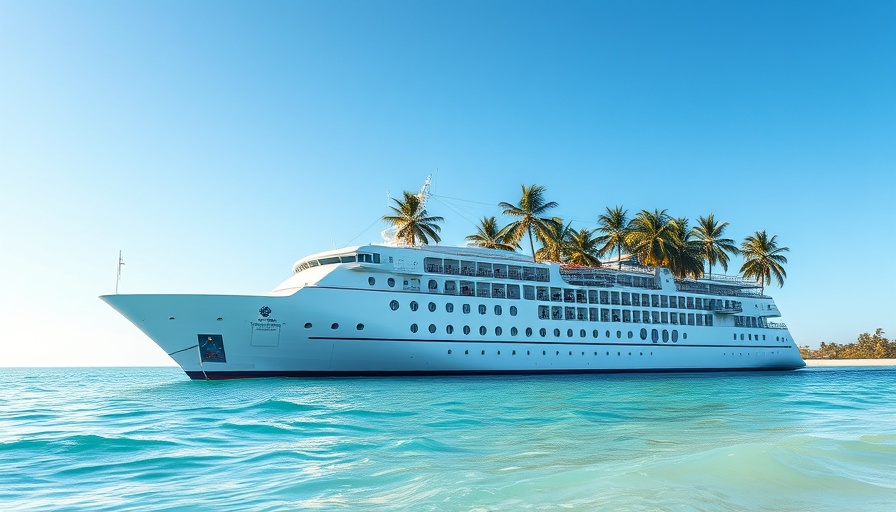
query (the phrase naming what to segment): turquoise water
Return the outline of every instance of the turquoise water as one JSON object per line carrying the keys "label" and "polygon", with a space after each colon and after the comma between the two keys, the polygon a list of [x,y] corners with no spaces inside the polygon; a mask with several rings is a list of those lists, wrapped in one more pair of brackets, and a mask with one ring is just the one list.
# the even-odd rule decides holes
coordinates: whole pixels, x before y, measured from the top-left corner
{"label": "turquoise water", "polygon": [[896,510],[896,367],[876,368],[815,368],[783,373],[329,379],[272,379],[206,382],[189,381],[179,369],[0,369],[0,510],[107,509],[271,510],[294,509],[349,510]]}

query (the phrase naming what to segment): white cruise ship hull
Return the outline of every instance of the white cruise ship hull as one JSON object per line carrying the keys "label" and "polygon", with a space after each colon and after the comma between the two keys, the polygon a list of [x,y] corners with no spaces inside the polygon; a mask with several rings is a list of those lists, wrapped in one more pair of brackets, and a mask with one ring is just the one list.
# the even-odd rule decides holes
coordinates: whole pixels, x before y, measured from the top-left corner
{"label": "white cruise ship hull", "polygon": [[[289,295],[109,295],[101,297],[154,341],[193,379],[218,379],[283,376],[356,376],[704,371],[771,370],[794,370],[805,365],[787,330],[720,326],[697,327],[576,320],[539,320],[536,302],[402,291],[308,285]],[[641,339],[641,329],[667,331],[673,328],[687,335],[676,341]],[[518,313],[512,316],[508,312],[511,301]],[[470,313],[464,313],[464,304],[470,305]],[[495,314],[497,305],[503,307],[501,314]],[[397,310],[390,307],[397,300]]]}

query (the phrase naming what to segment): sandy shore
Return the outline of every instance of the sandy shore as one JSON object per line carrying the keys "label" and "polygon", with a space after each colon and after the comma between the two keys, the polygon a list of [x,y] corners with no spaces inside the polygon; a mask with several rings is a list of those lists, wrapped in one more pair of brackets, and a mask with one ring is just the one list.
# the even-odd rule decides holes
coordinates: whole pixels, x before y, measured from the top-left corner
{"label": "sandy shore", "polygon": [[896,366],[896,359],[840,359],[836,360],[822,359],[805,359],[807,366]]}

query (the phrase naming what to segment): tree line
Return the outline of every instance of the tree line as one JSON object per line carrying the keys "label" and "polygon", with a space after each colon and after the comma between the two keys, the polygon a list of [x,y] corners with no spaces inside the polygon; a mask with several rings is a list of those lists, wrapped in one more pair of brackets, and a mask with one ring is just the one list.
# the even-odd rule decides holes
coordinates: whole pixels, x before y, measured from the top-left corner
{"label": "tree line", "polygon": [[[787,247],[779,246],[776,235],[768,235],[764,229],[746,237],[738,247],[735,241],[724,236],[729,223],[716,220],[713,213],[699,217],[695,226],[691,227],[687,218],[670,216],[666,209],[642,210],[630,217],[628,210],[620,206],[609,208],[597,217],[598,228],[592,229],[574,229],[560,217],[550,216],[548,212],[560,206],[557,202],[547,200],[544,186],[522,184],[520,200],[513,202],[499,202],[498,206],[510,221],[503,227],[495,216],[482,217],[476,232],[466,237],[468,245],[515,252],[521,248],[521,243],[528,242],[534,261],[550,261],[583,266],[598,267],[602,265],[600,258],[615,255],[617,268],[621,268],[623,253],[631,255],[637,264],[652,267],[666,266],[677,278],[702,277],[706,271],[711,279],[713,267],[717,265],[727,271],[731,255],[742,255],[744,262],[739,272],[743,277],[756,280],[763,290],[774,279],[780,287],[784,284]],[[395,228],[397,240],[410,245],[438,243],[442,217],[428,215],[421,195],[405,191],[402,198],[393,198],[392,214],[383,216],[383,220]]]}
{"label": "tree line", "polygon": [[866,333],[859,335],[857,341],[853,343],[841,345],[833,342],[829,343],[821,342],[819,348],[814,350],[807,346],[799,347],[803,359],[873,359],[896,358],[896,340],[891,341],[886,338],[882,329],[878,327],[874,334]]}

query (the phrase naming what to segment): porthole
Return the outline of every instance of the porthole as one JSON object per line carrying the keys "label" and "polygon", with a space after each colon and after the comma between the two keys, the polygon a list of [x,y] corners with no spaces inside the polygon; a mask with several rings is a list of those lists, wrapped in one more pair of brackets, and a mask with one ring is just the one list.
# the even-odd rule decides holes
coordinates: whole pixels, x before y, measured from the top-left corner
{"label": "porthole", "polygon": [[497,315],[501,315],[502,313],[502,307],[499,305],[495,305],[494,308],[494,314]]}
{"label": "porthole", "polygon": [[733,334],[733,338],[736,342],[737,338],[737,334],[735,334],[737,333]]}
{"label": "porthole", "polygon": [[487,332],[487,330],[485,326],[480,326],[479,331],[480,335],[485,335]]}
{"label": "porthole", "polygon": [[664,329],[663,328],[662,335],[662,339],[664,343],[667,343],[669,340],[669,334],[668,330]]}
{"label": "porthole", "polygon": [[418,330],[418,326],[415,322],[414,324],[411,324],[410,329],[412,333],[416,333]]}
{"label": "porthole", "polygon": [[432,302],[431,301],[428,305],[428,308],[430,312],[435,312],[436,310],[436,304]]}
{"label": "porthole", "polygon": [[628,339],[632,339],[633,337],[633,333],[632,331],[628,331],[627,334]]}
{"label": "porthole", "polygon": [[539,333],[541,337],[545,337],[546,335],[546,330],[545,328],[541,328],[539,332]]}
{"label": "porthole", "polygon": [[556,351],[555,355],[559,355],[559,351]]}
{"label": "porthole", "polygon": [[776,341],[780,341],[779,338],[779,336],[776,336]]}
{"label": "porthole", "polygon": [[517,314],[517,310],[516,306],[510,306],[509,311],[510,315],[512,316],[516,316]]}
{"label": "porthole", "polygon": [[518,332],[517,328],[516,327],[512,327],[510,332],[511,334],[511,336],[517,336]]}
{"label": "porthole", "polygon": [[463,328],[463,332],[465,335],[469,335],[471,331],[469,326],[465,325]]}
{"label": "porthole", "polygon": [[651,334],[651,338],[653,343],[657,343],[659,339],[659,333],[657,329],[652,329]]}
{"label": "porthole", "polygon": [[338,329],[339,325],[338,323],[334,323],[332,324],[331,325],[331,329],[335,330]]}
{"label": "porthole", "polygon": [[462,312],[465,314],[469,314],[470,312],[470,305],[468,304],[463,304],[462,307]]}
{"label": "porthole", "polygon": [[572,329],[568,329],[567,332],[567,337],[573,337],[573,331]]}
{"label": "porthole", "polygon": [[390,303],[390,307],[393,311],[398,310],[399,306],[399,302],[396,300],[392,300]]}
{"label": "porthole", "polygon": [[610,337],[611,339],[611,334],[609,330],[606,330],[605,333],[605,337],[609,339]]}
{"label": "porthole", "polygon": [[498,327],[495,327],[495,335],[497,336],[501,336],[502,334],[502,329],[499,325]]}
{"label": "porthole", "polygon": [[449,334],[453,334],[454,330],[453,326],[451,325],[447,325],[446,328],[446,333]]}
{"label": "porthole", "polygon": [[596,329],[595,328],[592,332],[592,337],[596,339],[597,338],[599,337],[599,331]]}
{"label": "porthole", "polygon": [[312,325],[310,322],[304,324],[304,328],[309,329],[313,326]]}
{"label": "porthole", "polygon": [[645,328],[641,328],[643,329],[640,329],[640,337],[642,340],[646,340],[647,338],[647,331]]}
{"label": "porthole", "polygon": [[469,353],[469,350],[465,350],[464,353],[466,355],[470,354]]}
{"label": "porthole", "polygon": [[365,326],[364,325],[363,323],[360,323],[356,325],[356,329],[359,331],[363,330]]}
{"label": "porthole", "polygon": [[516,351],[514,350],[513,350],[511,355],[516,355]]}
{"label": "porthole", "polygon": [[742,332],[740,335],[740,340],[743,341],[744,339],[744,335]]}
{"label": "porthole", "polygon": [[478,307],[478,310],[479,314],[484,315],[486,314],[487,310],[486,306],[484,304],[480,304]]}
{"label": "porthole", "polygon": [[559,328],[555,328],[553,331],[553,334],[555,338],[559,338],[560,336],[560,332]]}
{"label": "porthole", "polygon": [[683,332],[682,335],[683,339],[686,340],[688,336],[686,332]]}
{"label": "porthole", "polygon": [[531,327],[527,327],[525,331],[525,335],[528,337],[531,337],[533,332]]}
{"label": "porthole", "polygon": [[433,333],[433,335],[436,331],[436,327],[434,324],[430,324],[428,329],[430,333]]}
{"label": "porthole", "polygon": [[436,281],[434,280],[429,280],[428,284],[428,288],[430,291],[434,291],[438,289],[438,285]]}
{"label": "porthole", "polygon": [[446,312],[451,313],[454,311],[453,303],[448,303],[446,305],[445,304]]}
{"label": "porthole", "polygon": [[452,354],[452,350],[450,349],[449,348],[447,353],[450,355]]}
{"label": "porthole", "polygon": [[572,351],[569,351],[569,355],[572,356]]}
{"label": "porthole", "polygon": [[500,350],[498,350],[496,354],[499,355],[500,355]]}
{"label": "porthole", "polygon": [[410,303],[410,307],[411,311],[417,311],[418,307],[418,303],[415,301],[411,301]]}
{"label": "porthole", "polygon": [[580,333],[580,337],[583,338],[587,335],[585,330],[583,329],[581,329],[579,335]]}
{"label": "porthole", "polygon": [[485,350],[482,350],[481,353],[481,355],[485,355]]}
{"label": "porthole", "polygon": [[622,332],[618,330],[616,332],[617,339],[621,339],[622,337]]}
{"label": "porthole", "polygon": [[394,287],[395,283],[395,282],[394,278],[391,278],[391,277],[387,279],[387,283],[389,287]]}
{"label": "porthole", "polygon": [[672,342],[675,343],[678,341],[678,331],[676,330],[672,330]]}

